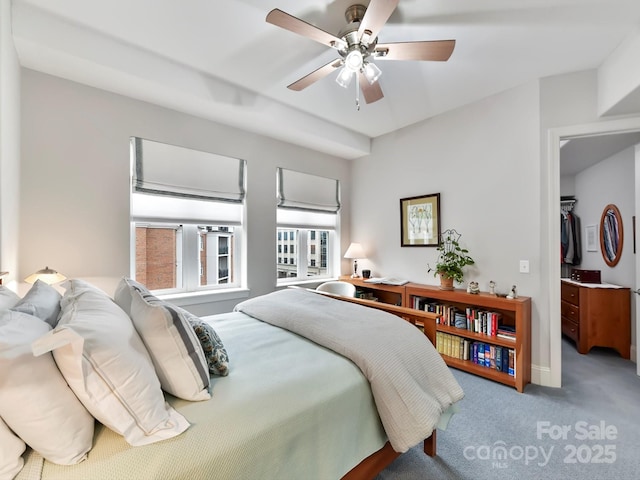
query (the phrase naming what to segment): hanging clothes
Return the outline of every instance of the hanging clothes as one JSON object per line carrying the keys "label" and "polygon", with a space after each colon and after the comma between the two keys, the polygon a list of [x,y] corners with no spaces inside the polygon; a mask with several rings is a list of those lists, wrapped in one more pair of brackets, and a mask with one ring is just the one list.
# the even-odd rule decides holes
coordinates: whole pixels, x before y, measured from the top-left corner
{"label": "hanging clothes", "polygon": [[569,211],[562,215],[561,222],[561,236],[562,262],[571,265],[580,265],[581,259],[580,218],[574,213]]}

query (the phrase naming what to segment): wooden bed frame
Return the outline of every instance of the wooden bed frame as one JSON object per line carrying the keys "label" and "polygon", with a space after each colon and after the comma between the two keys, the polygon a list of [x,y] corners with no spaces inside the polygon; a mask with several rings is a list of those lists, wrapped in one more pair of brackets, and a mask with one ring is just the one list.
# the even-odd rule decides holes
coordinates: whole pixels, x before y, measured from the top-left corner
{"label": "wooden bed frame", "polygon": [[[427,312],[370,300],[347,297],[311,290],[319,294],[331,296],[338,299],[389,312],[398,316],[406,320],[415,325],[423,325],[424,333],[435,346],[436,330],[436,314]],[[344,476],[343,475],[342,480],[371,480],[379,473],[395,460],[401,454],[393,450],[393,449],[388,441],[383,448],[372,454],[357,465]],[[424,440],[424,451],[428,456],[436,456],[436,430],[434,430],[431,436]]]}

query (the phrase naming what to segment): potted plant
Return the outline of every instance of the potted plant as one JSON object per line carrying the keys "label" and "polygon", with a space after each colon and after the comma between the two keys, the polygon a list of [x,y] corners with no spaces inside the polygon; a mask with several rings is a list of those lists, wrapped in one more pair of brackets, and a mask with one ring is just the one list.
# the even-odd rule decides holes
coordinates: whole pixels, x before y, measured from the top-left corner
{"label": "potted plant", "polygon": [[453,282],[462,283],[464,276],[463,267],[474,264],[474,260],[468,255],[468,250],[461,247],[459,241],[461,235],[455,230],[450,229],[443,232],[441,236],[441,241],[436,249],[439,253],[435,267],[434,269],[428,265],[428,273],[434,272],[434,276],[439,275],[441,284],[440,288],[444,290],[453,290]]}

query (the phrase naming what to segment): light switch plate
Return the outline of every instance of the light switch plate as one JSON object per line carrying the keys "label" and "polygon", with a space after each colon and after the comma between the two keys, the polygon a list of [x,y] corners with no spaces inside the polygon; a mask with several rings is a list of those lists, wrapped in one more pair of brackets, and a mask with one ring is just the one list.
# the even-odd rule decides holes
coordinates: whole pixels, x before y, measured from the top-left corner
{"label": "light switch plate", "polygon": [[529,261],[527,260],[520,260],[520,264],[519,269],[520,273],[528,273],[530,272],[530,268]]}

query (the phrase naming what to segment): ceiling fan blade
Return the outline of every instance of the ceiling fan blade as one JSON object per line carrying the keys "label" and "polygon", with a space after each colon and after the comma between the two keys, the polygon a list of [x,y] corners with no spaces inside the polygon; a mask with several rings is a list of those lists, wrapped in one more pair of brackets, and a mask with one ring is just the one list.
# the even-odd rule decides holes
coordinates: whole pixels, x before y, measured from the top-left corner
{"label": "ceiling fan blade", "polygon": [[371,0],[361,21],[358,31],[358,38],[361,40],[365,31],[370,32],[369,35],[370,39],[375,39],[382,28],[398,5],[399,0]]}
{"label": "ceiling fan blade", "polygon": [[455,45],[455,40],[443,40],[439,41],[428,41],[406,42],[379,44],[376,45],[373,55],[375,59],[396,60],[412,60],[435,61],[447,61],[453,52]]}
{"label": "ceiling fan blade", "polygon": [[323,78],[328,75],[334,71],[342,65],[342,60],[333,60],[327,64],[319,68],[286,87],[292,90],[300,91],[317,81]]}
{"label": "ceiling fan blade", "polygon": [[268,13],[266,20],[267,22],[300,35],[311,39],[315,41],[334,48],[345,47],[346,45],[343,40],[306,22],[278,9],[274,9]]}
{"label": "ceiling fan blade", "polygon": [[364,74],[360,73],[359,76],[359,84],[366,102],[368,104],[373,103],[383,98],[384,96],[378,81],[374,82],[373,86],[369,83]]}

